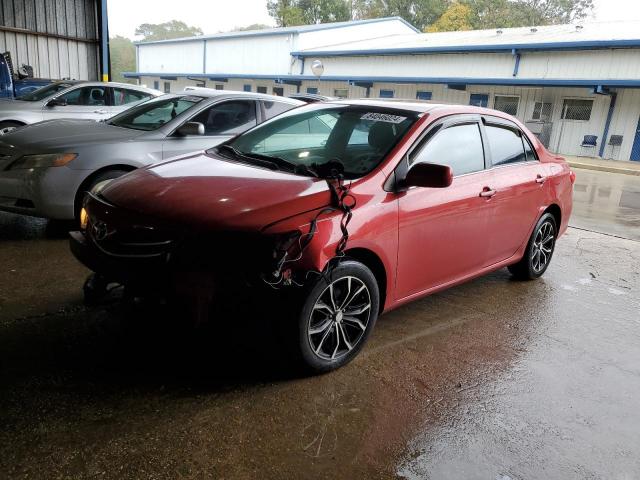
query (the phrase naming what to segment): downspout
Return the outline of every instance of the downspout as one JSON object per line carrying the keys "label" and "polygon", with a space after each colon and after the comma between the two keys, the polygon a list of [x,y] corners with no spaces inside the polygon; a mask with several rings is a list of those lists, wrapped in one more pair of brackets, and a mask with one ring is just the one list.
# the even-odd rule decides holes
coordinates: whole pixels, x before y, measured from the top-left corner
{"label": "downspout", "polygon": [[617,96],[617,92],[612,92],[610,95],[611,101],[610,99],[610,104],[606,120],[602,139],[599,151],[599,157],[603,157],[607,139],[615,107]]}
{"label": "downspout", "polygon": [[516,49],[512,49],[512,54],[515,58],[515,61],[514,68],[512,76],[515,77],[518,75],[519,71],[519,67],[520,63],[521,55]]}
{"label": "downspout", "polygon": [[101,80],[107,83],[110,79],[110,66],[109,43],[108,21],[107,8],[107,0],[102,0],[100,3],[100,11],[99,20],[100,36]]}

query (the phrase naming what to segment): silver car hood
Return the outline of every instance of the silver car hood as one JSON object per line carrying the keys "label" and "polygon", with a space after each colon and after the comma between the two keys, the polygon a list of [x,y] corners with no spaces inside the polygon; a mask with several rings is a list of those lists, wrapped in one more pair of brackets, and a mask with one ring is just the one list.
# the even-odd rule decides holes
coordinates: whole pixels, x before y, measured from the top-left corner
{"label": "silver car hood", "polygon": [[55,119],[25,126],[5,135],[0,136],[0,154],[6,154],[18,152],[25,153],[55,152],[85,145],[129,141],[147,132],[112,126],[105,123],[88,120]]}

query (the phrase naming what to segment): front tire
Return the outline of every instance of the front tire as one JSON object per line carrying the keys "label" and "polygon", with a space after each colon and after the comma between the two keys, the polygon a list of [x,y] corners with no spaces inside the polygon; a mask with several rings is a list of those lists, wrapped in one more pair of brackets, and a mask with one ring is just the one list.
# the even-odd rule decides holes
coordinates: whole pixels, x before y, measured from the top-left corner
{"label": "front tire", "polygon": [[314,373],[321,373],[334,370],[350,362],[362,349],[377,320],[380,298],[377,282],[373,274],[365,265],[353,260],[346,260],[339,263],[327,273],[318,277],[309,287],[295,316],[297,338],[294,340],[297,354],[305,368]]}
{"label": "front tire", "polygon": [[79,225],[80,219],[80,214],[84,201],[85,197],[94,187],[103,182],[113,180],[130,172],[119,169],[113,169],[111,170],[106,170],[95,176],[87,183],[80,188],[76,195],[74,212],[75,220]]}
{"label": "front tire", "polygon": [[531,280],[536,279],[543,275],[550,263],[555,247],[555,243],[557,236],[557,226],[554,215],[546,212],[539,220],[534,228],[526,249],[522,259],[517,263],[508,267],[508,269],[515,278],[525,280]]}
{"label": "front tire", "polygon": [[18,122],[8,121],[2,121],[4,122],[0,122],[0,136],[9,133],[22,126],[24,125]]}

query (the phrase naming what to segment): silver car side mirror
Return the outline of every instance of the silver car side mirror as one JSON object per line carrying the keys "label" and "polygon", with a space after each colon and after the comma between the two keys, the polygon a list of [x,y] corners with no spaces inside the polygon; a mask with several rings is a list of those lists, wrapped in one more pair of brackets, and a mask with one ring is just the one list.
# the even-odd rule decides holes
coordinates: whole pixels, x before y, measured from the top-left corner
{"label": "silver car side mirror", "polygon": [[181,136],[185,136],[204,135],[205,131],[204,125],[199,122],[187,122],[177,129],[177,134]]}

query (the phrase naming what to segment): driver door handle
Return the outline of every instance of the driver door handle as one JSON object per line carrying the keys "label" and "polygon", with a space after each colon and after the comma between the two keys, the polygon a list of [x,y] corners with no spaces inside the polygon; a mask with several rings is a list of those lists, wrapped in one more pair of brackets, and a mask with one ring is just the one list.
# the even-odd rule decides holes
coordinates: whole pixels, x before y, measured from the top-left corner
{"label": "driver door handle", "polygon": [[481,191],[479,195],[480,197],[489,198],[493,197],[497,192],[496,190],[492,189],[489,187],[484,187],[482,191]]}
{"label": "driver door handle", "polygon": [[546,177],[541,175],[542,174],[538,174],[535,181],[539,184],[544,184],[545,180],[546,182]]}
{"label": "driver door handle", "polygon": [[97,109],[99,110],[94,110],[93,114],[94,113],[101,114],[105,114],[109,112],[105,109]]}

